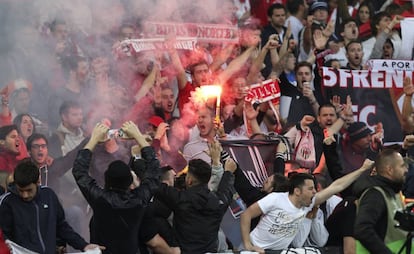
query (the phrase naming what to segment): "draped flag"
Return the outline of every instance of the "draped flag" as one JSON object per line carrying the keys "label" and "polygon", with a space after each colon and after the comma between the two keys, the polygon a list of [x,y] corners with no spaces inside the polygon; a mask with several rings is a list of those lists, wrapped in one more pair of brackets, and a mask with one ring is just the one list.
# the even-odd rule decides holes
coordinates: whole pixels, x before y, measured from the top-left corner
{"label": "draped flag", "polygon": [[[354,120],[364,122],[372,128],[379,122],[382,122],[385,129],[384,142],[401,142],[403,135],[401,127],[402,117],[402,102],[404,97],[403,88],[403,81],[405,77],[409,77],[413,79],[413,71],[410,70],[410,62],[405,61],[399,64],[394,62],[395,67],[399,65],[405,70],[396,70],[391,67],[388,69],[383,66],[383,69],[377,70],[361,70],[335,69],[324,67],[322,69],[322,89],[329,99],[334,95],[339,95],[343,101],[347,95],[351,96],[353,106]],[[372,62],[374,67],[378,67],[379,62]],[[389,62],[382,62],[384,63],[393,65],[393,61]]]}

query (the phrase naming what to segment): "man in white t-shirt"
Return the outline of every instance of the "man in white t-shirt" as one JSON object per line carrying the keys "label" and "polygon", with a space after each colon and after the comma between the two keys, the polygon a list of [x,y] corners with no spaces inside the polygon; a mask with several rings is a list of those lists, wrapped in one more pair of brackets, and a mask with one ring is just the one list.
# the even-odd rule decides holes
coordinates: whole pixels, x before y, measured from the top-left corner
{"label": "man in white t-shirt", "polygon": [[[316,191],[312,175],[302,173],[294,175],[290,179],[289,193],[271,193],[262,199],[250,206],[241,216],[241,233],[244,246],[246,250],[255,251],[263,254],[265,249],[274,250],[281,250],[290,247],[302,247],[304,244],[309,234],[309,228],[304,226],[304,220],[307,214],[314,206],[318,206],[330,197],[346,188],[364,172],[372,167],[373,162],[367,159],[361,168],[334,181],[331,185],[319,192]],[[259,223],[255,229],[250,233],[250,227],[251,219],[262,215]]]}

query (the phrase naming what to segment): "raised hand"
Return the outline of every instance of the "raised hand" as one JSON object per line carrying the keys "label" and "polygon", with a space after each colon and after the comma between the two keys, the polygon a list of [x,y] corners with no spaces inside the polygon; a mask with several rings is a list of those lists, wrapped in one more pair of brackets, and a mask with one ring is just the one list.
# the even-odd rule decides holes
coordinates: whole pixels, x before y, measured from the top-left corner
{"label": "raised hand", "polygon": [[105,142],[107,139],[108,141],[107,133],[109,129],[108,126],[105,125],[101,123],[98,123],[94,128],[92,132],[90,140],[96,143]]}
{"label": "raised hand", "polygon": [[388,27],[390,30],[391,31],[395,26],[396,25],[400,23],[402,19],[403,21],[404,17],[400,15],[395,15],[390,23]]}
{"label": "raised hand", "polygon": [[234,173],[237,168],[237,165],[235,161],[231,158],[230,158],[226,160],[225,163],[224,167],[225,171],[229,171],[233,173]]}
{"label": "raised hand", "polygon": [[340,113],[340,114],[345,120],[346,124],[350,124],[354,122],[352,107],[352,101],[350,96],[348,95],[346,99],[346,103],[343,108],[343,109]]}
{"label": "raised hand", "polygon": [[305,115],[300,122],[301,127],[303,131],[305,131],[310,128],[308,127],[315,119],[315,117],[309,115]]}
{"label": "raised hand", "polygon": [[329,38],[329,37],[324,36],[322,31],[320,30],[315,30],[313,34],[313,39],[315,48],[319,50],[325,49],[326,44]]}
{"label": "raised hand", "polygon": [[131,138],[135,138],[142,137],[142,134],[138,127],[136,126],[134,122],[130,121],[128,121],[124,123],[121,128],[124,133],[125,133],[127,137]]}
{"label": "raised hand", "polygon": [[324,36],[329,38],[334,32],[335,30],[335,23],[331,20],[323,30],[322,32]]}
{"label": "raised hand", "polygon": [[331,100],[330,99],[331,104],[335,106],[335,111],[338,113],[342,111],[343,110],[343,106],[340,101],[340,96],[336,95],[334,95]]}
{"label": "raised hand", "polygon": [[287,29],[286,30],[285,39],[289,39],[292,35],[292,31],[290,21],[288,21]]}
{"label": "raised hand", "polygon": [[163,122],[159,124],[157,128],[156,132],[154,136],[155,139],[160,139],[165,135],[167,130],[169,130],[169,125],[167,123]]}
{"label": "raised hand", "polygon": [[302,90],[303,95],[309,99],[312,99],[310,98],[314,97],[313,92],[310,86],[310,83],[306,81],[304,82],[303,83],[303,92]]}
{"label": "raised hand", "polygon": [[406,77],[405,79],[404,77],[403,86],[403,90],[405,94],[405,95],[410,96],[412,96],[414,93],[414,85],[413,85],[410,77]]}
{"label": "raised hand", "polygon": [[378,150],[380,145],[382,145],[382,141],[384,136],[384,131],[383,126],[381,122],[378,122],[375,128],[375,132],[371,137],[371,143],[372,147],[374,150]]}
{"label": "raised hand", "polygon": [[279,40],[278,41],[278,36],[277,34],[273,34],[271,35],[270,35],[268,40],[265,46],[264,47],[270,50],[271,49],[275,49],[280,47]]}
{"label": "raised hand", "polygon": [[282,142],[281,142],[277,145],[276,152],[279,153],[284,153],[288,150],[287,149],[286,145]]}
{"label": "raised hand", "polygon": [[209,154],[212,160],[212,165],[218,165],[220,162],[220,158],[222,150],[222,147],[219,141],[215,140],[214,142],[210,143],[209,144]]}
{"label": "raised hand", "polygon": [[374,165],[374,161],[367,159],[366,158],[363,164],[360,169],[364,170],[362,171],[370,170],[372,169]]}
{"label": "raised hand", "polygon": [[244,110],[247,120],[255,120],[259,113],[259,108],[258,106],[255,110],[253,106],[250,102],[245,102],[244,106]]}
{"label": "raised hand", "polygon": [[412,146],[414,145],[414,135],[410,134],[412,135],[406,135],[403,142],[402,147],[403,149],[407,149]]}
{"label": "raised hand", "polygon": [[222,123],[219,118],[218,120],[217,117],[214,121],[216,136],[218,136],[220,138],[224,138],[226,137],[226,133],[225,132],[223,123]]}

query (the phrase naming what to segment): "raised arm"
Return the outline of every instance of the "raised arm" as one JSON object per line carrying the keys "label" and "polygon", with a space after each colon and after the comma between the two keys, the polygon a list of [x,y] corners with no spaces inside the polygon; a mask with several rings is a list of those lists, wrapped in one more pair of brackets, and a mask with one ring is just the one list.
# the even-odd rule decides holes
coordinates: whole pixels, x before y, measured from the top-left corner
{"label": "raised arm", "polygon": [[133,138],[138,144],[141,148],[141,156],[145,162],[145,167],[144,174],[141,180],[140,186],[132,191],[143,203],[147,203],[158,189],[160,185],[159,176],[160,178],[160,164],[157,158],[154,150],[147,141],[145,137],[141,132],[137,126],[131,121],[128,121],[123,124],[121,128],[129,138]]}
{"label": "raised arm", "polygon": [[229,63],[228,67],[224,70],[218,75],[217,79],[220,83],[224,83],[227,82],[230,77],[238,71],[240,70],[240,69],[246,62],[250,57],[252,53],[256,48],[257,47],[249,47],[249,48],[244,51],[244,52]]}
{"label": "raised arm", "polygon": [[134,97],[135,101],[137,102],[142,98],[147,95],[150,90],[154,85],[156,81],[157,75],[159,74],[159,70],[157,65],[155,64],[151,71],[145,79],[141,87],[137,93]]}
{"label": "raised arm", "polygon": [[180,58],[176,49],[171,45],[172,41],[170,39],[169,43],[170,43],[169,47],[169,51],[168,51],[171,58],[171,62],[175,69],[177,73],[178,88],[182,90],[185,86],[187,82],[187,78],[186,75],[185,70],[181,62]]}
{"label": "raised arm", "polygon": [[12,124],[12,117],[9,106],[9,102],[8,95],[6,94],[2,94],[1,97],[1,103],[0,110],[1,108],[0,115],[0,126],[3,126]]}
{"label": "raised arm", "polygon": [[400,22],[403,18],[403,17],[399,15],[395,15],[391,22],[390,23],[384,30],[380,32],[376,39],[374,46],[369,57],[369,59],[379,59],[382,57],[383,53],[383,46],[388,38],[392,35],[394,26],[400,23]]}
{"label": "raised arm", "polygon": [[76,181],[76,182],[85,198],[90,204],[93,200],[103,195],[103,189],[98,186],[96,182],[89,174],[89,170],[90,164],[92,157],[92,152],[95,148],[98,143],[106,140],[107,139],[106,135],[109,128],[105,125],[99,122],[95,127],[92,132],[91,137],[88,142],[83,149],[79,151],[74,163],[72,170],[72,173]]}
{"label": "raised arm", "polygon": [[211,191],[217,191],[220,182],[224,172],[224,169],[222,164],[220,161],[220,157],[222,149],[222,148],[221,144],[217,141],[213,141],[215,142],[209,144],[209,151],[212,163],[212,172],[211,177],[208,183],[208,186]]}
{"label": "raised arm", "polygon": [[252,132],[251,134],[261,133],[262,132],[260,128],[259,124],[257,120],[257,117],[259,113],[259,108],[258,106],[255,110],[253,106],[250,102],[244,102],[244,110],[246,117],[247,123],[245,123],[247,130],[250,126]]}
{"label": "raised arm", "polygon": [[236,163],[232,158],[228,158],[224,163],[224,172],[219,184],[218,187],[216,194],[220,199],[223,203],[223,209],[226,210],[228,206],[229,206],[233,199],[234,187],[234,173],[237,168],[237,164]]}
{"label": "raised arm", "polygon": [[213,72],[215,72],[219,70],[222,64],[223,65],[231,55],[236,46],[235,44],[229,44],[219,51],[213,59],[213,61],[210,66],[210,70]]}
{"label": "raised arm", "polygon": [[[258,55],[254,60],[250,68],[249,73],[247,79],[249,83],[256,83],[257,77],[257,76],[261,70],[263,65],[263,63],[268,52],[272,55],[277,54],[277,48],[279,45],[277,38],[277,34],[274,34],[269,37],[269,39],[266,43],[262,48]],[[279,58],[274,56],[272,59],[272,66],[273,64],[273,59],[275,62]]]}
{"label": "raised arm", "polygon": [[414,132],[414,123],[412,101],[412,97],[414,93],[414,86],[411,79],[412,78],[406,77],[403,82],[403,88],[405,95],[403,103],[402,112],[402,120],[403,118],[402,125],[403,129],[406,133],[410,133]]}

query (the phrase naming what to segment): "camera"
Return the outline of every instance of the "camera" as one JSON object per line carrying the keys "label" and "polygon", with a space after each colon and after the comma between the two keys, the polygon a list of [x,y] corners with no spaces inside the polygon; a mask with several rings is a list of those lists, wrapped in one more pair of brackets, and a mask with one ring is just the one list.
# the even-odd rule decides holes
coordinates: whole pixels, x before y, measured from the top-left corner
{"label": "camera", "polygon": [[107,137],[108,139],[117,138],[129,139],[128,135],[121,129],[109,129],[107,133]]}
{"label": "camera", "polygon": [[409,205],[403,210],[401,211],[396,211],[394,218],[399,223],[397,227],[398,227],[403,230],[409,232],[414,232],[414,213],[413,211],[414,207],[414,203]]}

